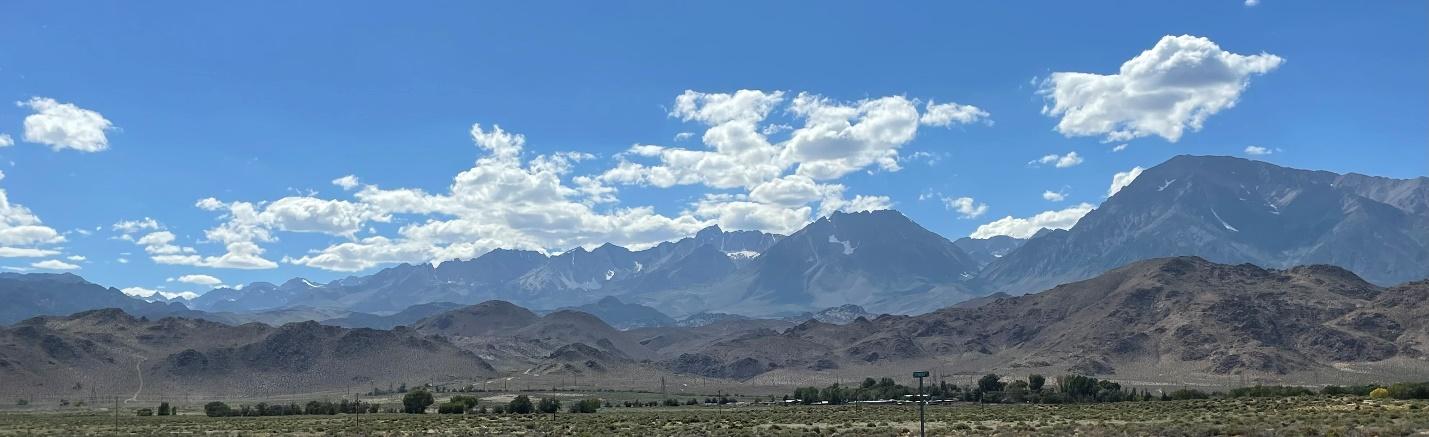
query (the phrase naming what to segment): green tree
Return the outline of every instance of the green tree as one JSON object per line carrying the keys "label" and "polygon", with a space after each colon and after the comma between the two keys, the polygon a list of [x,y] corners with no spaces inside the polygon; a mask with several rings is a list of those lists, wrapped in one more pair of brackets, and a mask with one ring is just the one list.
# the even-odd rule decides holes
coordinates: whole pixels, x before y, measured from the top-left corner
{"label": "green tree", "polygon": [[450,397],[448,402],[462,404],[466,411],[475,411],[480,399],[474,396],[460,395]]}
{"label": "green tree", "polygon": [[171,408],[169,402],[161,402],[160,406],[159,406],[157,411],[157,415],[162,416],[167,416],[172,414]]}
{"label": "green tree", "polygon": [[528,396],[524,395],[519,395],[508,404],[508,412],[515,414],[531,414],[534,410],[534,406]]}
{"label": "green tree", "polygon": [[1003,390],[1004,384],[1000,381],[1000,377],[995,374],[988,374],[978,379],[978,388],[983,392],[999,392]]}
{"label": "green tree", "polygon": [[1004,390],[1005,398],[1010,401],[1016,403],[1024,402],[1029,389],[1029,385],[1026,381],[1014,381],[1005,385]]}
{"label": "green tree", "polygon": [[560,408],[560,401],[554,398],[542,398],[537,405],[537,409],[542,413],[549,414],[553,414],[558,412]]}
{"label": "green tree", "polygon": [[232,415],[232,409],[223,402],[215,401],[205,404],[204,408],[205,414],[209,417],[223,417]]}
{"label": "green tree", "polygon": [[599,399],[585,399],[572,403],[568,409],[572,413],[596,413],[601,406],[601,403]]}
{"label": "green tree", "polygon": [[416,389],[408,392],[404,395],[402,400],[405,412],[409,414],[423,414],[427,408],[435,402],[434,398],[429,391],[422,389]]}
{"label": "green tree", "polygon": [[1034,391],[1040,391],[1045,384],[1046,380],[1044,376],[1037,374],[1033,374],[1028,376],[1028,386],[1029,390]]}
{"label": "green tree", "polygon": [[846,403],[846,397],[842,388],[836,383],[824,389],[820,394],[820,399],[831,405],[837,405]]}
{"label": "green tree", "polygon": [[816,387],[802,387],[796,389],[794,393],[794,398],[800,401],[800,403],[807,405],[812,404],[819,401],[820,397],[820,390]]}

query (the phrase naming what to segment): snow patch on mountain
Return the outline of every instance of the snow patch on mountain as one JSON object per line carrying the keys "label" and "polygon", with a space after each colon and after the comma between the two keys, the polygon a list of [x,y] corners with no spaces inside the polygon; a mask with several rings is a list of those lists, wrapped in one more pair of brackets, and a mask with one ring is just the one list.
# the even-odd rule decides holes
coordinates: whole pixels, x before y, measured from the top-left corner
{"label": "snow patch on mountain", "polygon": [[725,252],[726,256],[732,259],[737,260],[749,260],[757,257],[761,254],[755,251],[745,250],[741,251]]}
{"label": "snow patch on mountain", "polygon": [[828,238],[828,243],[841,244],[843,247],[843,255],[852,255],[854,252],[854,248],[849,241],[843,241],[839,240],[836,236],[831,234]]}
{"label": "snow patch on mountain", "polygon": [[1219,216],[1217,212],[1213,208],[1211,211],[1213,215],[1225,229],[1235,232],[1239,232],[1238,229],[1232,226]]}

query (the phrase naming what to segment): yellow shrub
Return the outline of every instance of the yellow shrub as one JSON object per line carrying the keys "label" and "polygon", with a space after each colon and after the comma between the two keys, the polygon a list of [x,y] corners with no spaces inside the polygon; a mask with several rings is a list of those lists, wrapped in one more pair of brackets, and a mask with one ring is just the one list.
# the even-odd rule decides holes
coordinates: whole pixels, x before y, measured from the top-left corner
{"label": "yellow shrub", "polygon": [[1389,397],[1389,391],[1381,386],[1380,388],[1376,388],[1369,393],[1371,398],[1381,399]]}

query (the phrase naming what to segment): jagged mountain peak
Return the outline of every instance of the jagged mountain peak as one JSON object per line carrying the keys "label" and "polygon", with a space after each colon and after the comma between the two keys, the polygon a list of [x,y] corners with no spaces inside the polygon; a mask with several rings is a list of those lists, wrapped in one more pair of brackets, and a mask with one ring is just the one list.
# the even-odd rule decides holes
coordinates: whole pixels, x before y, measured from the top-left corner
{"label": "jagged mountain peak", "polygon": [[1015,294],[1037,291],[1061,283],[1083,279],[1138,260],[1192,254],[1220,264],[1251,263],[1276,269],[1307,264],[1330,264],[1344,267],[1375,283],[1390,284],[1429,276],[1429,215],[1420,211],[1420,205],[1429,204],[1429,194],[1418,180],[1346,178],[1333,172],[1292,169],[1260,161],[1232,157],[1181,155],[1146,170],[1068,230],[1038,235],[1015,251],[988,264],[979,275],[989,291],[1004,291]]}
{"label": "jagged mountain peak", "polygon": [[[794,312],[853,303],[881,311],[901,313],[910,311],[909,305],[938,305],[934,301],[948,304],[968,297],[967,290],[960,284],[977,271],[977,263],[947,239],[918,225],[896,211],[840,213],[819,219],[775,244],[753,261],[751,266],[753,278],[744,297],[772,312],[784,307]],[[925,295],[925,302],[909,298],[915,295]]]}
{"label": "jagged mountain peak", "polygon": [[707,227],[703,228],[696,233],[695,238],[700,239],[710,238],[724,233],[723,229],[717,224],[715,224]]}

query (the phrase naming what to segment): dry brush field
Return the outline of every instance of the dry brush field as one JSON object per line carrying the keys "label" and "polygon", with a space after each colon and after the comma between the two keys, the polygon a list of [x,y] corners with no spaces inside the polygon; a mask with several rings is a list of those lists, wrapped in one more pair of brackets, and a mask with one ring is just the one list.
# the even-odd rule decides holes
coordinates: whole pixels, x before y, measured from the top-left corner
{"label": "dry brush field", "polygon": [[[360,425],[353,415],[213,418],[196,415],[161,417],[120,416],[117,428],[113,416],[96,413],[0,413],[0,436],[54,435],[232,435],[255,436],[284,435],[307,436],[332,435],[446,435],[711,436],[765,435],[780,436],[888,436],[917,435],[917,418],[914,406],[877,405],[859,406],[814,406],[700,406],[665,408],[604,408],[598,414],[514,415],[414,415],[390,414],[362,415]],[[1095,436],[1149,435],[1167,436],[1240,435],[1423,435],[1429,426],[1426,402],[1313,396],[1290,398],[1225,399],[1061,405],[937,405],[928,407],[928,435],[1072,435]]]}

